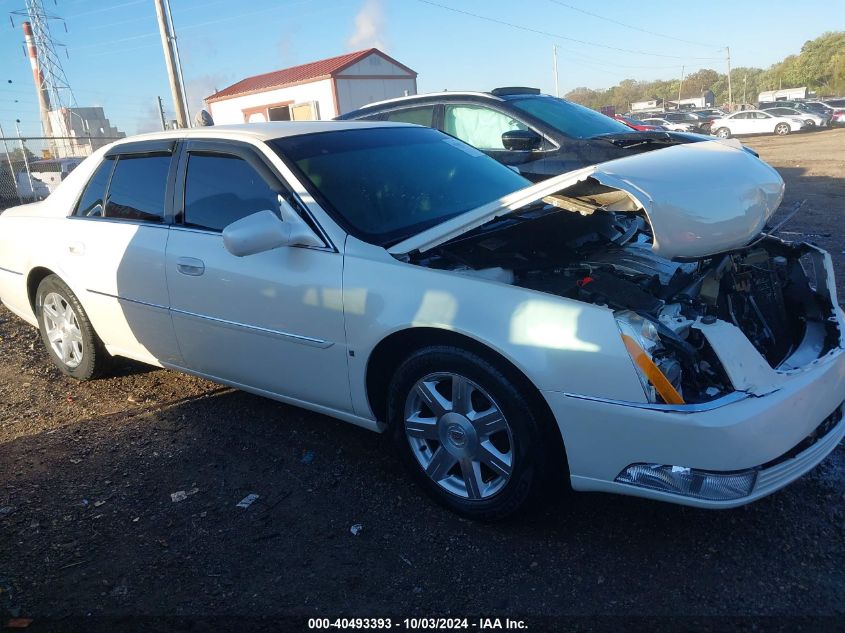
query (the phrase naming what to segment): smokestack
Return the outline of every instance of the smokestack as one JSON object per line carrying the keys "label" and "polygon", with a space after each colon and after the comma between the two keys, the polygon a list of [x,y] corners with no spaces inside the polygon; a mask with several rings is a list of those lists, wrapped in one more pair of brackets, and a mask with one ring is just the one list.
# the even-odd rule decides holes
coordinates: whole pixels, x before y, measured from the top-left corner
{"label": "smokestack", "polygon": [[34,81],[38,98],[44,136],[53,136],[52,126],[49,115],[50,109],[50,98],[49,93],[45,85],[43,74],[39,66],[36,47],[34,40],[30,22],[22,22],[23,29],[28,55],[32,69]]}

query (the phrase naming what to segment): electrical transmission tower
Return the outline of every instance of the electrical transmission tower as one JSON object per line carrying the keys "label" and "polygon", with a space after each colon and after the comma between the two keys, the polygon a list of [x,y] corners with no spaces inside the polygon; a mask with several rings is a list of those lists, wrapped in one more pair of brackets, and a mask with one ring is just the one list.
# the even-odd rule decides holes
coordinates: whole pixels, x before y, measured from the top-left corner
{"label": "electrical transmission tower", "polygon": [[[39,102],[42,129],[45,136],[70,137],[70,108],[77,108],[77,103],[63,68],[61,58],[56,50],[64,45],[53,39],[50,24],[54,21],[61,21],[66,32],[67,28],[63,18],[45,11],[42,0],[25,0],[26,8],[10,12],[27,20],[23,24],[26,48],[26,54],[29,58]],[[57,112],[56,116],[50,118],[50,111]]]}

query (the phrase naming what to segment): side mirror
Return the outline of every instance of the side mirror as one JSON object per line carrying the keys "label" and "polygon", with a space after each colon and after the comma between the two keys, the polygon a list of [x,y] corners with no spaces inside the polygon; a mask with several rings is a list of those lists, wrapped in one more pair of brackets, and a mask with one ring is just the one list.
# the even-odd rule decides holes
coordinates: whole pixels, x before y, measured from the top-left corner
{"label": "side mirror", "polygon": [[272,250],[285,246],[299,245],[304,246],[324,246],[322,241],[290,206],[289,204],[280,198],[280,214],[282,219],[270,210],[259,211],[234,222],[223,229],[224,246],[233,256],[242,257]]}
{"label": "side mirror", "polygon": [[542,145],[542,139],[540,135],[530,130],[510,130],[502,134],[501,138],[504,148],[511,151],[530,151],[539,150]]}

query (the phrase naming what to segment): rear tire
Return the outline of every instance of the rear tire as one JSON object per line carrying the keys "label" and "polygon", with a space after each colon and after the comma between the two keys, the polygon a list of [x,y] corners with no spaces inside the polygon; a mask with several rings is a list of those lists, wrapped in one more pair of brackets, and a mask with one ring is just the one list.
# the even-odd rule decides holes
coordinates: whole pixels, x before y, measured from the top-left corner
{"label": "rear tire", "polygon": [[776,135],[787,135],[792,131],[789,125],[785,123],[778,123],[775,128],[774,131]]}
{"label": "rear tire", "polygon": [[50,357],[59,370],[66,375],[81,381],[88,380],[102,374],[106,367],[109,357],[102,343],[96,334],[84,309],[76,296],[64,282],[56,275],[49,275],[40,282],[36,292],[36,313],[42,341]]}
{"label": "rear tire", "polygon": [[[501,520],[518,511],[543,488],[554,442],[545,439],[552,426],[537,415],[525,395],[501,369],[475,353],[452,346],[431,346],[412,353],[396,370],[389,389],[388,418],[394,443],[410,475],[434,499],[451,510],[468,518],[486,521]],[[563,460],[560,468],[567,468]]]}
{"label": "rear tire", "polygon": [[715,135],[720,138],[726,139],[731,137],[731,132],[729,128],[724,127],[720,127],[715,131]]}

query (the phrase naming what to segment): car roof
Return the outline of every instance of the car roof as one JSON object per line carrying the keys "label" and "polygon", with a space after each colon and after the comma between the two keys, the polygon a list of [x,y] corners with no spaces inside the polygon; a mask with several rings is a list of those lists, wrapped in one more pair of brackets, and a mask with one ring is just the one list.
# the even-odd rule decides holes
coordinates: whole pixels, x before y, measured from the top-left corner
{"label": "car roof", "polygon": [[116,142],[115,147],[127,142],[142,140],[201,138],[240,138],[265,141],[280,138],[344,130],[395,127],[417,127],[407,123],[362,121],[344,121],[326,120],[324,121],[287,121],[218,125],[172,130],[136,135]]}
{"label": "car roof", "polygon": [[[425,93],[398,97],[379,101],[367,104],[355,111],[361,111],[386,105],[397,104],[434,99],[439,99],[445,97],[473,97],[486,99],[501,102],[507,100],[501,96],[498,96],[488,92],[462,91],[440,91],[442,92]],[[510,97],[515,95],[506,95]]]}
{"label": "car roof", "polygon": [[503,88],[501,93],[470,91],[444,91],[403,96],[370,103],[352,111],[343,114],[338,117],[339,120],[348,120],[352,117],[362,116],[372,113],[379,113],[393,106],[424,104],[434,101],[435,102],[466,99],[493,102],[500,104],[527,98],[551,99],[556,97],[538,92],[534,89],[526,88]]}

